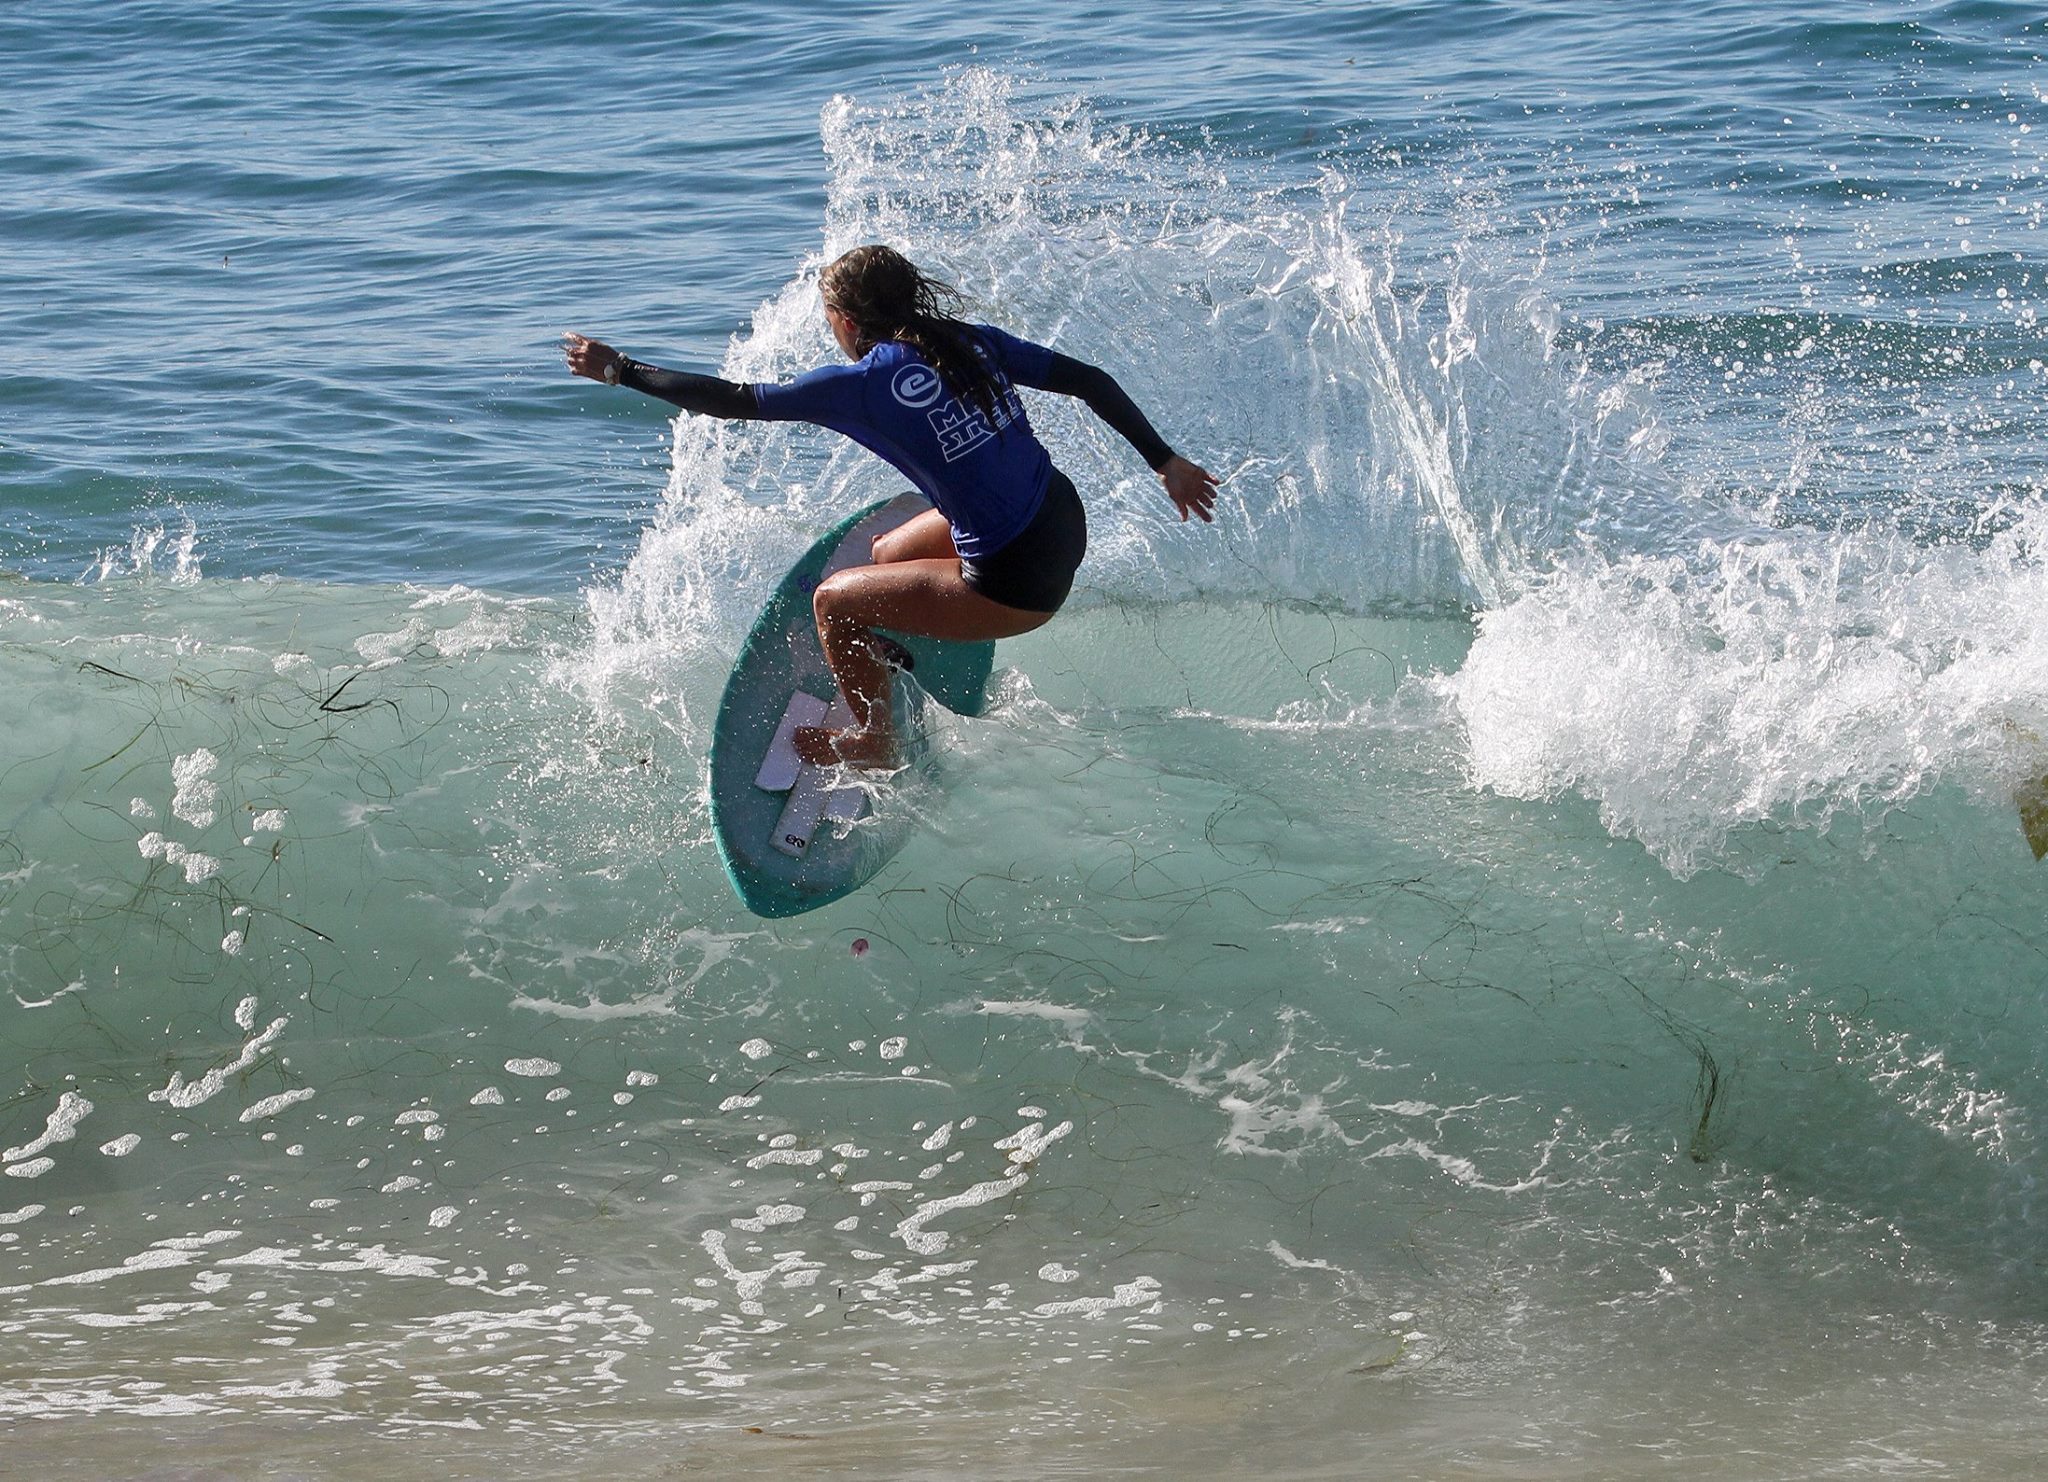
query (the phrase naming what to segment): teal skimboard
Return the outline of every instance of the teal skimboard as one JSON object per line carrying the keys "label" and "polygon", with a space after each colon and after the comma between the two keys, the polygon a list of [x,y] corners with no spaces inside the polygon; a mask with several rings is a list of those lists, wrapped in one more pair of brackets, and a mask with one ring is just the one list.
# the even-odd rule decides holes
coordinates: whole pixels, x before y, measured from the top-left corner
{"label": "teal skimboard", "polygon": [[951,642],[890,633],[895,716],[907,771],[863,787],[855,773],[800,762],[789,740],[798,726],[850,723],[816,635],[811,599],[818,584],[840,570],[869,562],[871,540],[931,507],[921,496],[906,493],[859,511],[819,538],[782,579],[736,658],[721,699],[710,755],[710,807],[713,830],[730,881],[745,906],[762,917],[788,917],[816,909],[857,889],[875,876],[915,830],[907,784],[930,771],[933,754],[924,719],[927,699],[970,717],[984,711],[994,654],[993,642]]}

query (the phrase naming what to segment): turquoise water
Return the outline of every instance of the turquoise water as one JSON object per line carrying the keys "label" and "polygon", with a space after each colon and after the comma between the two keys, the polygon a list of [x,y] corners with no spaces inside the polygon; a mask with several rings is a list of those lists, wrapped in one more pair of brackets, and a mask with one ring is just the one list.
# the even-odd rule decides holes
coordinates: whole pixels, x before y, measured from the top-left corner
{"label": "turquoise water", "polygon": [[[2048,935],[2013,790],[2048,767],[2039,22],[2014,6],[1480,5],[923,7],[126,4],[82,11],[32,2],[0,17],[0,289],[14,343],[0,388],[0,1401],[11,1466],[48,1476],[1053,1475],[1500,1477],[2032,1475],[2048,1374],[2041,1175]],[[704,761],[719,684],[772,579],[821,529],[896,484],[864,454],[801,428],[707,424],[565,376],[553,340],[578,328],[654,360],[769,378],[826,360],[814,274],[833,252],[882,238],[949,274],[987,317],[1111,367],[1177,444],[1226,477],[1218,527],[1184,530],[1115,435],[1043,398],[1032,414],[1089,502],[1094,539],[1072,609],[999,653],[999,705],[953,727],[917,836],[871,889],[797,921],[762,923],[732,900],[705,828]]]}

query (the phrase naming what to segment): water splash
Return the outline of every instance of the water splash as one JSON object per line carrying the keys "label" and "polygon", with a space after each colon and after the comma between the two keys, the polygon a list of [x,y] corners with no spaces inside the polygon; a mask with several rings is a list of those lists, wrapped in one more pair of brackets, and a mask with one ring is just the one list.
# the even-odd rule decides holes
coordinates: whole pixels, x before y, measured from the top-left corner
{"label": "water splash", "polygon": [[82,582],[102,582],[119,578],[154,579],[180,586],[193,586],[201,580],[201,559],[197,522],[191,514],[173,504],[170,508],[176,519],[169,525],[160,518],[135,526],[127,548],[109,547],[103,549],[90,568],[79,578]]}
{"label": "water splash", "polygon": [[1680,876],[1725,859],[1732,834],[1759,823],[1825,829],[1842,814],[1874,829],[1891,809],[1952,780],[2005,810],[2015,787],[2048,764],[2048,636],[2033,618],[2048,602],[2048,512],[2033,508],[1982,544],[1921,545],[1896,532],[1792,533],[1702,546],[1693,559],[1586,555],[1481,620],[1466,664],[1434,686],[1455,701],[1469,740],[1474,780],[1512,797],[1539,798],[1574,790],[1594,800],[1614,834],[1640,840]]}
{"label": "water splash", "polygon": [[[793,375],[832,356],[816,303],[822,263],[859,241],[890,240],[964,289],[976,313],[1112,368],[1176,443],[1227,477],[1215,528],[1174,524],[1155,483],[1116,436],[1061,397],[1034,401],[1034,422],[1091,507],[1091,555],[1081,571],[1079,604],[1235,599],[1303,601],[1359,613],[1492,606],[1615,506],[1649,507],[1661,437],[1639,393],[1601,378],[1560,337],[1537,257],[1504,272],[1484,241],[1447,263],[1407,261],[1395,220],[1413,205],[1371,178],[1353,180],[1331,166],[1294,180],[1213,150],[1101,123],[1085,104],[1027,105],[1009,78],[970,68],[940,87],[879,105],[835,99],[821,124],[830,172],[823,242],[729,348],[722,373],[742,381]],[[596,691],[628,672],[667,691],[689,664],[729,651],[787,556],[836,513],[891,487],[893,475],[854,445],[808,428],[716,422],[678,417],[665,502],[621,578],[589,593],[597,636],[584,676]],[[702,697],[682,705],[701,729]]]}

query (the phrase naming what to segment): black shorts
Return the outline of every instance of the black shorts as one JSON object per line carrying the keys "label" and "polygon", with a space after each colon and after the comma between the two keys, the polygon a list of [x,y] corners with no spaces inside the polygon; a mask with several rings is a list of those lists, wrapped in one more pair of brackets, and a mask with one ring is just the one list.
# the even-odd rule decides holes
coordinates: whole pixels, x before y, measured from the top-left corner
{"label": "black shorts", "polygon": [[972,559],[961,557],[961,574],[969,587],[995,602],[1028,612],[1051,613],[1059,609],[1068,596],[1087,545],[1085,512],[1073,484],[1055,468],[1040,508],[1023,530],[994,552]]}

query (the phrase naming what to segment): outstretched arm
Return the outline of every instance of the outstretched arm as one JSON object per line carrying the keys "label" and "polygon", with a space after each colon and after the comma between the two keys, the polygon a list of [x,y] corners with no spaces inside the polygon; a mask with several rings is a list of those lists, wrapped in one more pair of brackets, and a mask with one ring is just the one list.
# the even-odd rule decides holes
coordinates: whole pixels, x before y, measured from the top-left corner
{"label": "outstretched arm", "polygon": [[607,344],[571,332],[563,337],[565,359],[572,374],[650,394],[692,413],[726,418],[753,419],[761,416],[753,387],[695,373],[674,371],[634,361]]}
{"label": "outstretched arm", "polygon": [[1055,352],[1039,388],[1081,398],[1099,418],[1125,438],[1162,480],[1184,523],[1191,513],[1212,523],[1217,480],[1204,469],[1175,453],[1111,374],[1098,367]]}

